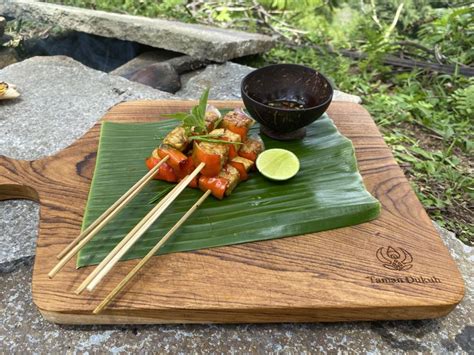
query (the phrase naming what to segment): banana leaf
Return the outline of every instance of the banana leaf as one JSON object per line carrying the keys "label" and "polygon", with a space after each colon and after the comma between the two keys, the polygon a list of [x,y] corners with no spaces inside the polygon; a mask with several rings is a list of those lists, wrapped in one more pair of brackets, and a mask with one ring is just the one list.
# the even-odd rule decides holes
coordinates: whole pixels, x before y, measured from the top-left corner
{"label": "banana leaf", "polygon": [[[292,151],[299,157],[301,165],[299,173],[293,178],[284,182],[269,181],[257,172],[252,173],[250,179],[239,184],[231,196],[219,201],[210,196],[202,205],[161,249],[159,254],[178,252],[293,236],[359,224],[376,218],[380,211],[380,204],[365,188],[358,170],[353,146],[350,140],[341,135],[330,118],[325,115],[307,127],[307,135],[303,140],[286,142],[277,141],[262,135],[267,149],[281,147]],[[85,213],[83,229],[93,221],[147,172],[144,161],[159,142],[158,137],[162,137],[179,123],[175,119],[152,123],[135,123],[131,124],[103,122],[96,165]],[[127,233],[153,206],[149,202],[158,192],[169,187],[169,183],[153,180],[126,208],[82,249],[77,258],[77,267],[98,264]],[[201,191],[187,188],[122,259],[142,258],[201,195]],[[258,133],[259,129],[257,124],[252,130]]]}

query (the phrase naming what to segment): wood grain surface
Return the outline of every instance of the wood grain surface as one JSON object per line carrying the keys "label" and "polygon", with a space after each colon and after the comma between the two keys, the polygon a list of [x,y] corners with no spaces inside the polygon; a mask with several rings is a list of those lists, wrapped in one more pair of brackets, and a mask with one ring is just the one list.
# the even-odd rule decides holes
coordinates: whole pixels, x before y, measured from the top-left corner
{"label": "wood grain surface", "polygon": [[[382,204],[381,216],[374,221],[350,227],[295,237],[154,257],[144,271],[134,279],[102,315],[93,315],[92,310],[138,261],[134,260],[119,263],[95,292],[76,295],[72,292],[90,272],[92,267],[76,270],[72,259],[52,281],[46,275],[56,262],[56,255],[79,233],[95,163],[100,127],[100,122],[75,143],[54,156],[34,161],[18,161],[0,156],[0,199],[29,198],[40,202],[40,224],[33,278],[33,300],[46,319],[59,323],[81,324],[94,323],[171,323],[299,322],[431,318],[447,315],[463,297],[464,287],[460,273],[367,111],[359,105],[338,102],[331,105],[328,112],[341,132],[353,141],[361,173],[368,189]],[[187,110],[194,105],[194,101],[139,101],[120,104],[112,108],[103,119],[118,122],[147,122],[159,120],[161,114]],[[238,102],[213,102],[220,108],[236,106]]]}

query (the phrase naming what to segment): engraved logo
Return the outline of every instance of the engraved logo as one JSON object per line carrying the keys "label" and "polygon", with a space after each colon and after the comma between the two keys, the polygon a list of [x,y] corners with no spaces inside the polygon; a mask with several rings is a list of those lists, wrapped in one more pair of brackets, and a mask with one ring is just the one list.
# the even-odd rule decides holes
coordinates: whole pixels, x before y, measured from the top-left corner
{"label": "engraved logo", "polygon": [[382,263],[385,268],[392,270],[403,271],[408,270],[412,268],[413,257],[409,252],[404,249],[400,247],[396,248],[390,246],[386,247],[381,247],[377,250],[376,255],[377,259]]}

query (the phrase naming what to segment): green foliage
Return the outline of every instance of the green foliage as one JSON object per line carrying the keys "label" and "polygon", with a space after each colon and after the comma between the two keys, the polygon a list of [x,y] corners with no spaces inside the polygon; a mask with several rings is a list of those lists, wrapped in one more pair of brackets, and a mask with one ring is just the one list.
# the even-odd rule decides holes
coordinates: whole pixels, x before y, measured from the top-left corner
{"label": "green foliage", "polygon": [[289,11],[306,12],[314,12],[315,10],[327,5],[329,5],[329,7],[333,7],[338,1],[310,0],[259,0],[258,2],[268,8],[273,8],[273,9]]}
{"label": "green foliage", "polygon": [[468,87],[462,88],[455,90],[450,98],[448,98],[449,102],[452,106],[453,109],[459,117],[463,116],[472,118],[474,115],[474,78],[471,78],[470,83],[471,83]]}
{"label": "green foliage", "polygon": [[403,3],[403,16],[400,17],[396,25],[397,30],[404,33],[404,35],[411,34],[414,26],[421,20],[422,22],[432,16],[435,11],[435,6],[440,7],[447,6],[448,0],[436,1],[436,5],[433,0],[406,0],[402,1],[398,0],[391,0],[363,1],[357,0],[355,1],[350,1],[353,7],[360,7],[360,11],[367,14],[369,18],[373,16],[374,6],[375,4],[375,11],[379,20],[383,23],[389,23],[392,21],[398,7]]}
{"label": "green foliage", "polygon": [[184,9],[184,5],[188,2],[185,0],[163,0],[159,1],[153,0],[56,0],[45,0],[48,2],[59,3],[65,5],[77,6],[120,13],[125,13],[150,17],[161,17],[174,18],[186,21],[193,22],[192,18]]}
{"label": "green foliage", "polygon": [[200,97],[199,104],[193,107],[189,113],[179,113],[164,115],[165,116],[171,118],[177,119],[182,121],[182,125],[188,133],[192,131],[196,133],[202,133],[207,134],[205,116],[207,104],[209,93],[209,88],[207,88]]}
{"label": "green foliage", "polygon": [[454,58],[453,63],[462,63],[469,65],[474,63],[474,8],[470,7],[464,7],[455,10],[439,12],[440,16],[433,21],[423,25],[419,33],[419,37],[428,45],[432,47],[439,46],[441,53],[449,58]]}

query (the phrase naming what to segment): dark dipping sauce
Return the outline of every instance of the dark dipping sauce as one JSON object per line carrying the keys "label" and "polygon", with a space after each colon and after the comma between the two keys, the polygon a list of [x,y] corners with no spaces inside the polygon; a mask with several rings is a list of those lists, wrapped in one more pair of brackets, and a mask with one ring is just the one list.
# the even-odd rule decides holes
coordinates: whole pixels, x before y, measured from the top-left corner
{"label": "dark dipping sauce", "polygon": [[286,109],[294,109],[298,110],[306,108],[305,107],[303,103],[296,101],[281,99],[279,100],[275,100],[267,102],[266,105],[277,108]]}

